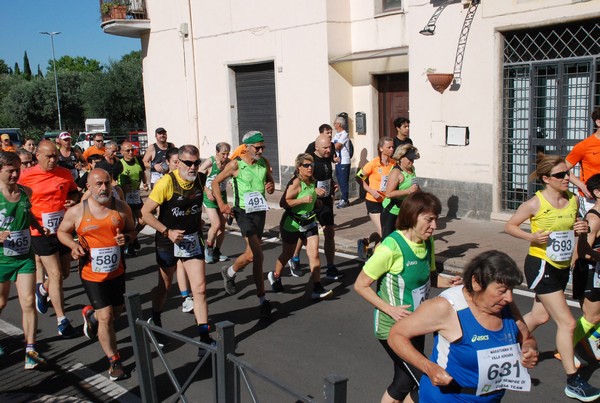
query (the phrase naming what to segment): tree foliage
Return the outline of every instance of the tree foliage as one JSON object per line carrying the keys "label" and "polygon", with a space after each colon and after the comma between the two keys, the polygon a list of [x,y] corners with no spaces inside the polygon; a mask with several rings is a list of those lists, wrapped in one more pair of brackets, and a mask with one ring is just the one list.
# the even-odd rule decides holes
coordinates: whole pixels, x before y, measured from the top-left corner
{"label": "tree foliage", "polygon": [[14,74],[19,75],[21,75],[21,71],[19,66],[18,63],[15,62],[14,67]]}
{"label": "tree foliage", "polygon": [[[89,59],[85,57],[72,57],[67,55],[62,57],[56,61],[56,68],[58,72],[63,71],[68,71],[84,73],[98,73],[102,72],[102,66],[99,61],[93,59]],[[49,59],[47,71],[47,74],[53,74],[53,61]]]}
{"label": "tree foliage", "polygon": [[[143,92],[141,52],[133,52],[104,68],[97,60],[81,57],[62,56],[57,62],[57,73],[61,115],[63,129],[74,131],[84,130],[85,118],[108,118],[113,131],[145,128],[145,114]],[[37,77],[26,80],[23,74],[10,74],[10,68],[0,59],[0,127],[19,127],[27,135],[42,133],[46,130],[59,128],[55,82],[51,64],[45,77],[39,67]],[[14,70],[18,69],[17,63]]]}
{"label": "tree foliage", "polygon": [[31,80],[32,76],[32,73],[29,60],[28,57],[26,50],[24,53],[24,57],[23,61],[24,67],[23,73],[26,80]]}

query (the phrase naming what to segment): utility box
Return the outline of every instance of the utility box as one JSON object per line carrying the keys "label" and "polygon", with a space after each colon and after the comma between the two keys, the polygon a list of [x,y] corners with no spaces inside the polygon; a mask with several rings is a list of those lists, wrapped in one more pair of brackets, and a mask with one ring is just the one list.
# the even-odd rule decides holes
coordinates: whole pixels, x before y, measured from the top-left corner
{"label": "utility box", "polygon": [[362,112],[356,112],[355,115],[355,122],[356,132],[359,134],[366,134],[366,113]]}

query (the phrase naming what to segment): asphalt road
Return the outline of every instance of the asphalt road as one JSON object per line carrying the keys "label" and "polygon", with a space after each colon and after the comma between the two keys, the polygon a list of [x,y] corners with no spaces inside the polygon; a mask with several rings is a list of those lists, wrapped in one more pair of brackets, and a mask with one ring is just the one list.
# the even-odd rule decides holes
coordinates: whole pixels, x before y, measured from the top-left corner
{"label": "asphalt road", "polygon": [[[321,398],[324,375],[335,373],[348,378],[348,402],[378,402],[392,375],[392,364],[372,333],[372,308],[353,291],[352,284],[360,268],[359,262],[349,256],[336,258],[337,267],[347,275],[341,282],[323,282],[335,292],[331,300],[315,303],[310,300],[309,279],[304,253],[302,259],[304,274],[301,278],[292,278],[285,269],[283,281],[287,293],[279,294],[267,293],[275,309],[272,321],[260,321],[250,266],[237,275],[238,294],[231,296],[225,294],[219,271],[223,264],[207,265],[207,278],[210,322],[215,323],[226,320],[235,323],[236,351],[241,358],[301,393]],[[39,315],[39,351],[54,364],[52,372],[23,371],[22,352],[17,329],[10,326],[20,327],[20,312],[14,289],[7,307],[0,318],[8,323],[0,327],[0,343],[6,347],[7,355],[0,362],[0,401],[29,401],[30,397],[19,400],[19,393],[44,393],[74,399],[93,401],[138,401],[140,394],[129,330],[125,315],[116,323],[118,344],[126,369],[133,375],[128,379],[114,383],[107,380],[107,362],[98,343],[83,337],[64,341],[56,334],[56,319],[52,309],[45,315]],[[553,358],[555,325],[549,324],[536,331],[541,353],[539,366],[531,371],[533,385],[531,393],[509,393],[504,400],[509,402],[554,401],[570,401],[563,393],[565,379],[560,362]],[[156,282],[157,272],[154,255],[153,237],[144,234],[140,239],[143,247],[140,256],[128,261],[127,291],[141,293],[144,313],[150,317],[150,293]],[[163,316],[163,326],[191,337],[197,337],[193,315],[180,312],[181,300],[174,285]],[[75,268],[65,283],[66,310],[75,327],[82,328],[81,308],[88,303]],[[196,360],[196,348],[174,341],[165,348],[167,358],[179,377],[190,374]],[[196,381],[191,385],[188,396],[191,401],[213,401],[212,383],[207,379],[211,371],[201,371]],[[175,392],[154,352],[154,365],[159,398],[164,401]],[[294,401],[254,377],[253,384],[262,402]],[[266,276],[280,251],[279,242],[265,242],[265,285],[270,290]],[[228,235],[222,253],[234,257],[244,248],[243,240],[235,235]],[[595,386],[600,386],[598,363],[585,368],[584,373]],[[527,312],[532,304],[530,296],[519,296],[515,298],[522,311]],[[574,315],[579,316],[579,309],[573,309]],[[428,349],[433,338],[428,337]]]}

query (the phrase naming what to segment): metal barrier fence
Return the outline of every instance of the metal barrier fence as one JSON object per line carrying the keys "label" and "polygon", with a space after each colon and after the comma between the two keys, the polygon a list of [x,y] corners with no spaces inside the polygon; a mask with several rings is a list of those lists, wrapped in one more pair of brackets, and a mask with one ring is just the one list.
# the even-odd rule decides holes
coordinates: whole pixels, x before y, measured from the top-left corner
{"label": "metal barrier fence", "polygon": [[[125,301],[136,365],[142,402],[154,403],[159,401],[156,388],[152,358],[150,350],[150,342],[154,345],[159,357],[176,392],[169,401],[189,402],[185,394],[198,372],[210,359],[214,376],[214,401],[218,403],[241,403],[242,383],[252,402],[259,403],[259,398],[249,376],[251,374],[273,386],[300,402],[311,403],[345,403],[347,399],[347,378],[334,374],[329,375],[324,378],[323,400],[319,400],[296,391],[257,368],[235,356],[235,343],[234,324],[228,321],[216,323],[216,347],[211,346],[169,330],[154,325],[143,318],[139,293],[127,293]],[[180,383],[160,347],[155,333],[193,345],[206,350],[206,354],[200,359],[183,384]]]}

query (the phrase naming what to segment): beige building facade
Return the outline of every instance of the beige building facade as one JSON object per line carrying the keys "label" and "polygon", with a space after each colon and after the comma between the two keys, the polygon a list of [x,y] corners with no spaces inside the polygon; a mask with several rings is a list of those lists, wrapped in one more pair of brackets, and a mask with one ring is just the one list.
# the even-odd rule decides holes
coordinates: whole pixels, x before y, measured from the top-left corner
{"label": "beige building facade", "polygon": [[[246,130],[261,130],[267,138],[266,156],[271,160],[278,187],[284,187],[291,176],[294,158],[317,136],[320,124],[331,123],[338,113],[348,114],[350,136],[354,144],[353,171],[377,155],[377,143],[381,137],[394,135],[393,119],[404,115],[411,120],[410,136],[422,155],[415,165],[424,188],[441,197],[446,214],[487,219],[503,219],[535,192],[537,186],[526,179],[535,166],[535,155],[539,152],[564,154],[593,131],[589,113],[600,104],[600,0],[486,0],[478,1],[376,0],[233,0],[218,2],[184,0],[138,0],[129,5],[127,20],[108,18],[101,24],[106,33],[142,39],[144,90],[149,134],[158,126],[167,128],[170,140],[178,144],[191,143],[200,146],[202,158],[213,154],[215,144],[223,140],[237,146]],[[450,74],[451,85],[442,92],[434,90],[427,72]]]}

